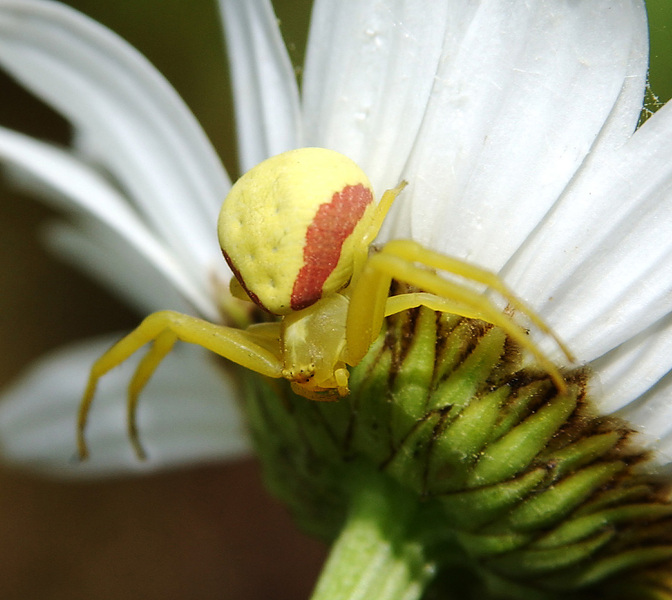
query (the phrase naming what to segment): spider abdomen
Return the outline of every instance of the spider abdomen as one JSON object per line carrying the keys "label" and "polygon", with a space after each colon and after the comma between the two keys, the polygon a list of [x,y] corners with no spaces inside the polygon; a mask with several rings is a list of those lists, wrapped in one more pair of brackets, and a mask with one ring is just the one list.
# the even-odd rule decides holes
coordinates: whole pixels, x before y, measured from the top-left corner
{"label": "spider abdomen", "polygon": [[218,226],[219,239],[225,258],[248,295],[261,307],[274,314],[283,315],[308,307],[321,298],[334,293],[346,286],[350,279],[355,252],[360,249],[365,233],[369,229],[375,206],[373,193],[367,177],[352,160],[336,152],[319,148],[302,148],[270,158],[243,175],[232,188],[221,209]]}

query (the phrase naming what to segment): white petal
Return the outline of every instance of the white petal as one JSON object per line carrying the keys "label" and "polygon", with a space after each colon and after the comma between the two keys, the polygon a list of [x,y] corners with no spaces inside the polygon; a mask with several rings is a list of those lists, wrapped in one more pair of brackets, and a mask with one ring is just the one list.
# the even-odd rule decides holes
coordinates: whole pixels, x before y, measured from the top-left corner
{"label": "white petal", "polygon": [[672,395],[672,374],[669,374],[645,394],[616,414],[638,429],[640,434],[635,440],[646,449],[651,449],[653,462],[661,466],[669,466],[672,462],[672,403],[670,399]]}
{"label": "white petal", "polygon": [[306,145],[327,147],[348,155],[366,172],[378,194],[398,183],[410,152],[416,139],[433,86],[444,43],[450,43],[452,38],[445,36],[446,28],[462,21],[472,10],[461,2],[429,2],[418,0],[383,2],[345,2],[318,0],[314,4],[303,82]]}
{"label": "white petal", "polygon": [[172,88],[144,58],[112,32],[62,4],[35,0],[4,0],[0,5],[0,63],[23,84],[71,120],[90,144],[95,143],[99,161],[115,175],[165,241],[171,244],[190,268],[210,268],[214,256],[218,255],[215,231],[217,211],[229,185],[225,172],[199,125]]}
{"label": "white petal", "polygon": [[300,144],[300,115],[297,83],[294,71],[281,36],[273,9],[268,0],[219,0],[226,36],[235,106],[238,135],[239,161],[241,171],[245,172],[266,158],[296,147]]}
{"label": "white petal", "polygon": [[666,106],[644,125],[625,146],[593,157],[590,168],[583,171],[520,254],[507,279],[522,296],[532,303],[578,355],[581,360],[593,360],[631,338],[672,311],[672,151],[669,141],[672,131],[672,106]]}
{"label": "white petal", "polygon": [[[135,307],[139,313],[144,315],[158,310],[170,309],[191,314],[194,310],[194,305],[186,301],[184,295],[180,294],[174,280],[167,277],[142,255],[138,255],[134,248],[124,244],[115,231],[103,227],[94,221],[84,221],[76,226],[59,222],[50,224],[46,229],[46,244],[58,254],[77,267],[82,269],[94,279],[113,291],[131,306]],[[219,318],[214,306],[209,303],[208,310],[212,311],[213,319]],[[205,314],[201,308],[200,313]]]}
{"label": "white petal", "polygon": [[656,385],[672,368],[672,315],[668,314],[665,318],[653,324],[640,333],[590,364],[598,379],[599,387],[594,399],[601,414],[609,414],[622,408],[635,399],[639,398]]}
{"label": "white petal", "polygon": [[75,423],[79,402],[92,361],[119,338],[107,337],[56,351],[38,363],[6,393],[0,402],[0,432],[1,456],[7,462],[57,475],[74,477],[113,475],[128,472],[143,472],[176,466],[181,463],[211,461],[240,455],[248,451],[248,440],[241,430],[241,421],[232,401],[239,395],[235,384],[198,349],[186,347],[176,349],[159,368],[141,398],[139,409],[139,431],[149,459],[141,462],[134,456],[126,434],[126,387],[139,356],[103,377],[91,412],[87,435],[92,458],[82,464],[76,460]]}
{"label": "white petal", "polygon": [[[42,197],[59,207],[78,214],[95,218],[118,235],[119,244],[124,246],[123,253],[128,256],[134,252],[143,260],[148,261],[206,316],[216,318],[218,313],[211,297],[210,273],[203,270],[193,271],[181,263],[181,256],[175,256],[173,251],[165,247],[140,220],[126,200],[106,179],[67,153],[55,147],[0,127],[0,159],[13,166],[23,169],[52,192]],[[154,296],[155,300],[154,306],[161,302],[163,297],[157,290]],[[116,248],[108,248],[112,259]],[[148,289],[146,284],[140,292],[145,293]]]}
{"label": "white petal", "polygon": [[[631,98],[636,91],[641,99],[644,86],[647,33],[644,6],[639,2],[605,0],[577,3],[551,1],[526,2],[493,1],[480,3],[471,20],[461,20],[459,29],[447,31],[447,37],[457,37],[457,43],[446,44],[440,60],[425,118],[405,173],[410,199],[398,205],[396,236],[409,236],[448,254],[468,259],[493,270],[500,269],[559,197],[598,140],[606,121],[611,144],[634,129],[639,113]],[[623,98],[624,81],[628,81],[627,100]]]}

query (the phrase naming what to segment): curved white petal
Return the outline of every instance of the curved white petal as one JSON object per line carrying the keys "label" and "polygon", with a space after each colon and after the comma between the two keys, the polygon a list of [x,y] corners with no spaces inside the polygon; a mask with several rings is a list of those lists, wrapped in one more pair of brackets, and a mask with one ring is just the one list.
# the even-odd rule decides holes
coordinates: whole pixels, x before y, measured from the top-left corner
{"label": "curved white petal", "polygon": [[118,339],[107,336],[56,351],[33,366],[0,400],[0,444],[3,460],[12,464],[33,468],[49,474],[76,477],[108,476],[122,473],[151,471],[191,462],[200,462],[232,457],[247,453],[248,443],[232,400],[238,393],[234,382],[198,349],[186,347],[178,348],[165,359],[141,397],[138,418],[141,440],[148,453],[148,461],[139,461],[133,454],[126,432],[126,387],[139,357],[135,357],[103,378],[91,412],[87,435],[92,458],[81,464],[76,458],[75,423],[79,402],[92,361]]}
{"label": "curved white petal", "polygon": [[360,165],[367,174],[378,194],[398,183],[412,147],[416,140],[433,87],[444,44],[452,46],[456,41],[447,32],[457,28],[473,10],[464,2],[429,2],[418,0],[379,2],[336,2],[328,0],[318,0],[314,3],[303,82],[303,102],[305,126],[305,145],[326,147],[344,153]]}
{"label": "curved white petal", "polygon": [[533,2],[492,1],[479,3],[471,19],[460,21],[460,29],[446,33],[458,41],[445,47],[438,66],[424,120],[404,175],[410,184],[403,202],[397,207],[396,236],[410,236],[445,253],[468,259],[493,270],[499,270],[519,247],[565,189],[600,138],[602,128],[607,122],[609,143],[623,142],[635,126],[640,111],[631,98],[643,94],[646,67],[646,16],[642,2],[601,0],[577,3],[552,0]]}
{"label": "curved white petal", "polygon": [[672,313],[651,325],[640,333],[589,364],[597,376],[598,386],[594,399],[601,414],[610,414],[624,407],[635,399],[640,397],[656,385],[668,372],[672,371]]}
{"label": "curved white petal", "polygon": [[672,106],[666,106],[651,119],[623,146],[595,157],[590,168],[583,171],[516,259],[507,279],[521,295],[533,304],[582,360],[593,360],[628,340],[672,311],[672,159],[669,140],[672,135]]}
{"label": "curved white petal", "polygon": [[164,78],[138,53],[119,37],[100,25],[62,4],[37,0],[4,0],[0,5],[0,64],[24,85],[66,116],[82,133],[99,160],[120,182],[155,229],[190,268],[210,268],[219,252],[216,241],[215,226],[218,208],[229,186],[226,173],[196,120]]}
{"label": "curved white petal", "polygon": [[298,89],[295,74],[280,33],[273,9],[268,0],[220,0],[220,4],[227,43],[238,134],[239,163],[242,173],[269,157],[301,145],[301,128]]}
{"label": "curved white petal", "polygon": [[[205,316],[216,318],[218,314],[210,293],[211,287],[210,274],[204,270],[192,271],[182,263],[182,258],[156,238],[155,234],[146,227],[121,194],[102,176],[64,151],[26,136],[0,127],[0,160],[24,170],[53,193],[42,195],[43,199],[76,214],[92,217],[117,234],[125,255],[135,252],[139,258],[147,261],[166,278]],[[155,307],[159,306],[164,297],[159,289],[153,293]],[[151,291],[145,283],[139,293],[146,296]],[[114,259],[115,248],[107,248],[112,254],[109,259]],[[127,290],[132,295],[136,290]],[[91,259],[90,255],[82,258]]]}
{"label": "curved white petal", "polygon": [[659,466],[665,466],[669,469],[672,464],[672,403],[670,399],[672,395],[672,373],[670,373],[644,394],[616,414],[634,426],[640,433],[636,440],[646,449],[652,449],[651,457],[654,463]]}
{"label": "curved white petal", "polygon": [[[44,231],[46,245],[70,263],[83,270],[95,280],[114,292],[131,306],[137,309],[138,314],[145,315],[158,310],[170,309],[186,313],[193,313],[194,305],[187,301],[176,285],[174,279],[169,278],[144,256],[138,254],[134,248],[125,244],[117,232],[111,230],[92,220],[82,220],[74,224],[59,222],[51,223]],[[219,319],[213,302],[208,301],[208,311],[212,311],[213,319]],[[207,314],[201,306],[200,314]]]}

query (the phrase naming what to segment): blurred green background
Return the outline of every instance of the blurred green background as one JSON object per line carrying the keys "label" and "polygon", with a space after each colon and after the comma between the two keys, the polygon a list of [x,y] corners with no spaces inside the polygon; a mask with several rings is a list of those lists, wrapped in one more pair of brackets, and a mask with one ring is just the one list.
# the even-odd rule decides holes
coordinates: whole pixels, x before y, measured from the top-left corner
{"label": "blurred green background", "polygon": [[[259,600],[271,597],[277,600],[307,597],[325,553],[321,545],[297,533],[283,509],[266,496],[261,486],[256,462],[248,460],[221,466],[208,466],[146,478],[82,484],[45,481],[6,469],[0,471],[0,599],[188,600]],[[0,196],[0,330],[0,385],[6,383],[38,355],[65,342],[101,332],[132,328],[140,318],[102,289],[44,251],[39,240],[40,224],[55,216],[38,203],[3,187]],[[235,137],[219,19],[215,0],[73,0],[68,3],[116,31],[145,54],[179,91],[207,132],[230,173],[236,174]],[[0,73],[0,124],[65,144],[69,133],[67,124]],[[672,97],[672,1],[649,0],[651,51],[650,87],[662,103]],[[295,66],[302,63],[310,4],[309,0],[277,0],[274,4]]]}
{"label": "blurred green background", "polygon": [[659,99],[661,103],[667,102],[672,96],[672,2],[668,0],[647,0],[647,7],[649,18],[649,27],[651,48],[649,78],[651,90]]}

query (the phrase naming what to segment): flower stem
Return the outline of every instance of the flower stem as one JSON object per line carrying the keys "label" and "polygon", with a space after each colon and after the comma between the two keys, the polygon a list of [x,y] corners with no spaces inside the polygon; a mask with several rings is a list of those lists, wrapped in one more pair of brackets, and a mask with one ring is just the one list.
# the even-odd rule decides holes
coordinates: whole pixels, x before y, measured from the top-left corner
{"label": "flower stem", "polygon": [[311,600],[414,600],[421,597],[425,587],[433,575],[433,565],[426,560],[421,543],[409,538],[410,524],[415,514],[412,500],[401,489],[393,489],[382,475],[376,474],[353,485],[349,512],[339,536],[335,542]]}

